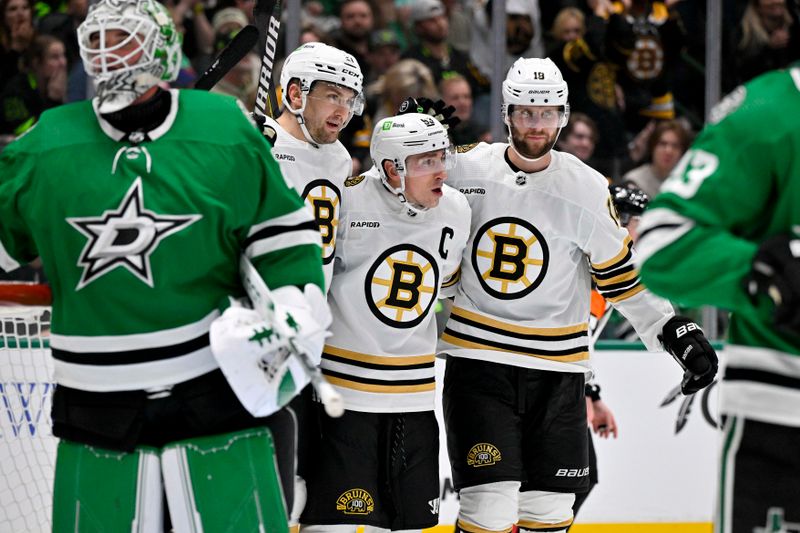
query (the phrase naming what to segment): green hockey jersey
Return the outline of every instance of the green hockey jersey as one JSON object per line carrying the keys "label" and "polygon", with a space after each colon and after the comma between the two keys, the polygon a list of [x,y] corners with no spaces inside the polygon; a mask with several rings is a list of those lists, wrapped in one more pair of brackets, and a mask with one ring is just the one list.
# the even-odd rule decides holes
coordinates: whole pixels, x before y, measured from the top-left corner
{"label": "green hockey jersey", "polygon": [[89,101],[56,108],[43,114],[37,127],[7,147],[0,157],[0,267],[8,271],[41,255],[53,293],[52,338],[56,381],[67,386],[92,391],[132,390],[166,386],[199,376],[218,367],[209,347],[208,329],[226,295],[244,295],[237,268],[242,252],[250,257],[269,286],[323,284],[319,231],[299,195],[286,184],[267,144],[232,98],[196,91],[172,91],[168,119],[147,134],[124,134],[98,115]]}
{"label": "green hockey jersey", "polygon": [[783,335],[774,329],[772,321],[773,304],[765,297],[753,306],[741,281],[749,273],[752,261],[760,243],[774,234],[787,232],[800,226],[800,64],[791,69],[768,73],[733,91],[712,111],[709,122],[646,211],[639,227],[640,239],[637,245],[643,282],[653,291],[686,306],[712,305],[732,311],[728,340],[730,344],[725,351],[726,367],[721,405],[724,411],[774,423],[800,426],[800,336]]}

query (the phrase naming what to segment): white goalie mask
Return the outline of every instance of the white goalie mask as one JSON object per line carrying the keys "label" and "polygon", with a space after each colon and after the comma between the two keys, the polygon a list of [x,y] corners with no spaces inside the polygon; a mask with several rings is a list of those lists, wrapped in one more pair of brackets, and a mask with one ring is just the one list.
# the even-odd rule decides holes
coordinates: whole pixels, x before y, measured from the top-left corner
{"label": "white goalie mask", "polygon": [[[408,201],[405,192],[409,171],[407,160],[410,156],[443,150],[443,154],[427,172],[437,172],[454,168],[456,161],[455,150],[451,145],[445,128],[440,122],[426,114],[411,113],[386,118],[378,122],[374,129],[370,146],[370,156],[386,188],[397,196],[401,204],[414,214],[427,209]],[[400,187],[392,186],[383,164],[387,160],[393,163],[399,176]]]}
{"label": "white goalie mask", "polygon": [[177,30],[167,9],[155,0],[102,0],[90,8],[86,18],[77,30],[80,53],[87,74],[95,79],[100,113],[109,113],[126,107],[152,87],[163,81],[170,82],[177,78],[182,58],[181,48],[182,36]]}
{"label": "white goalie mask", "polygon": [[[509,70],[502,86],[502,95],[503,99],[502,110],[503,119],[509,130],[508,142],[521,158],[531,161],[535,161],[521,155],[515,146],[511,134],[511,120],[512,106],[559,106],[558,116],[554,125],[559,128],[559,132],[567,124],[569,116],[568,87],[559,69],[550,58],[518,58]],[[553,146],[557,140],[557,134]]]}
{"label": "white goalie mask", "polygon": [[[282,68],[280,79],[282,90],[282,99],[285,109],[295,115],[308,142],[316,146],[318,142],[312,138],[306,127],[303,115],[306,106],[308,95],[314,83],[319,81],[329,83],[352,90],[356,95],[345,103],[350,111],[342,126],[343,130],[354,115],[361,115],[364,109],[363,76],[360,66],[354,56],[334,47],[317,42],[303,44],[293,51],[286,59]],[[298,110],[289,105],[288,94],[289,82],[294,79],[298,79],[301,92],[301,106]]]}

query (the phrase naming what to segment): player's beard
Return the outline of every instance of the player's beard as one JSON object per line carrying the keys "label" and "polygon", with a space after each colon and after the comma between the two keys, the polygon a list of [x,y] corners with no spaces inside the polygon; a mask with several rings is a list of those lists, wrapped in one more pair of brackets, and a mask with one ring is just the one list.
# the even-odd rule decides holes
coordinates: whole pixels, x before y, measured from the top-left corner
{"label": "player's beard", "polygon": [[321,144],[331,144],[337,141],[340,130],[333,132],[327,127],[326,118],[323,117],[312,122],[307,122],[307,125],[309,133],[316,143]]}
{"label": "player's beard", "polygon": [[553,148],[558,136],[559,130],[557,127],[551,134],[548,129],[543,128],[533,131],[546,137],[543,141],[528,140],[525,136],[519,133],[513,125],[510,128],[514,148],[522,158],[535,160],[544,156]]}

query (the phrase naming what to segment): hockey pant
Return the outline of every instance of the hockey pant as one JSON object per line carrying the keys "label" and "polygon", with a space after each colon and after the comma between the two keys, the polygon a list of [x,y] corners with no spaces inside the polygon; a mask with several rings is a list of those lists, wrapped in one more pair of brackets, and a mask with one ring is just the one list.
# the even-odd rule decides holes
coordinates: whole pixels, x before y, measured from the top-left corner
{"label": "hockey pant", "polygon": [[190,532],[232,532],[257,530],[284,533],[288,530],[287,517],[271,434],[265,427],[217,435],[193,438],[170,444],[161,450],[141,446],[132,453],[113,451],[63,440],[58,444],[54,492],[53,531],[159,533],[163,531],[163,490],[166,494],[173,530],[177,533]]}
{"label": "hockey pant", "polygon": [[509,533],[515,523],[521,532],[534,531],[538,532],[559,533],[566,531],[573,519],[572,508],[575,496],[571,493],[562,493],[543,491],[530,491],[520,492],[520,483],[516,481],[506,481],[466,487],[460,490],[460,509],[456,526],[456,532],[476,533]]}

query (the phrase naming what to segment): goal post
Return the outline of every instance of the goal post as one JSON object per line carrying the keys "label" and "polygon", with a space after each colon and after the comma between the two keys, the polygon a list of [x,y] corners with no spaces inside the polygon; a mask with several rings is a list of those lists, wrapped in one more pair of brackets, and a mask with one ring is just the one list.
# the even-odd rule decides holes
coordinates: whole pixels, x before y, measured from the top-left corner
{"label": "goal post", "polygon": [[0,531],[47,531],[51,530],[52,493],[57,439],[52,436],[50,413],[54,386],[52,378],[53,366],[49,351],[50,308],[45,305],[49,299],[49,289],[44,285],[0,282]]}

